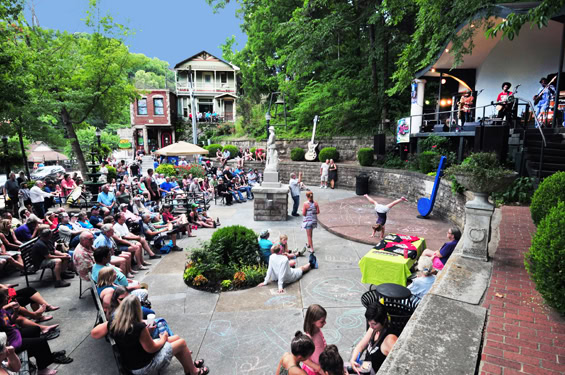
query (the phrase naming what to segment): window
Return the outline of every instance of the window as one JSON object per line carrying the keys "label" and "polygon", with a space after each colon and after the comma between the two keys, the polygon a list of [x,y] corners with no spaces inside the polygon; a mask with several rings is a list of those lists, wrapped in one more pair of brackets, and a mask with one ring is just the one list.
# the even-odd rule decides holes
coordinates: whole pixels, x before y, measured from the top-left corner
{"label": "window", "polygon": [[220,79],[222,84],[228,83],[227,82],[227,73],[225,72],[221,72],[220,75]]}
{"label": "window", "polygon": [[147,101],[144,97],[143,99],[139,99],[137,105],[137,114],[140,115],[147,115]]}
{"label": "window", "polygon": [[204,77],[205,83],[209,84],[212,83],[212,74],[206,73],[205,72]]}
{"label": "window", "polygon": [[154,110],[154,114],[157,115],[164,115],[164,107],[163,98],[154,98],[153,100]]}

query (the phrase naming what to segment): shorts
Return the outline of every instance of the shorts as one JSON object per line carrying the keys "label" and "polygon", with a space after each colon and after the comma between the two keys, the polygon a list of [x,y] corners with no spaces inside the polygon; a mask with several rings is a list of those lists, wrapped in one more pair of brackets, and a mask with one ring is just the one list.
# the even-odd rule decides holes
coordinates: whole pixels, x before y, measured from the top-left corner
{"label": "shorts", "polygon": [[433,267],[437,269],[438,270],[442,270],[444,267],[444,265],[440,259],[441,258],[435,257],[434,257],[432,261]]}
{"label": "shorts", "polygon": [[325,173],[321,175],[321,181],[323,182],[327,182],[328,180],[328,173]]}
{"label": "shorts", "polygon": [[52,269],[55,267],[56,263],[55,259],[44,259],[39,266],[39,269],[48,268]]}
{"label": "shorts", "polygon": [[129,246],[118,246],[118,250],[120,253],[123,252],[127,252],[129,248]]}
{"label": "shorts", "polygon": [[142,368],[134,370],[130,370],[132,374],[137,375],[156,373],[169,365],[171,360],[173,356],[173,352],[172,345],[167,341],[160,350],[156,352],[150,363],[146,366]]}

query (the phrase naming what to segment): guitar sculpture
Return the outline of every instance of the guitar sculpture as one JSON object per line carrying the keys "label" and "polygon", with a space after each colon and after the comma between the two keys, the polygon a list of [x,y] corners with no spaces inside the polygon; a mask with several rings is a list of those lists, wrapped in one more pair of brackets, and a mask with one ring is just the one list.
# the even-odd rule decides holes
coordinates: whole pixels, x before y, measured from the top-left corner
{"label": "guitar sculpture", "polygon": [[423,197],[419,199],[417,204],[418,210],[421,216],[425,218],[430,214],[432,210],[434,205],[442,174],[443,174],[443,168],[446,160],[446,156],[441,156],[436,175],[432,191],[430,198]]}
{"label": "guitar sculpture", "polygon": [[305,159],[308,161],[315,161],[317,158],[317,150],[318,144],[315,144],[314,141],[316,129],[317,124],[319,120],[319,117],[320,116],[316,115],[313,120],[314,124],[313,130],[312,137],[311,141],[308,144],[308,150],[306,154],[305,155]]}

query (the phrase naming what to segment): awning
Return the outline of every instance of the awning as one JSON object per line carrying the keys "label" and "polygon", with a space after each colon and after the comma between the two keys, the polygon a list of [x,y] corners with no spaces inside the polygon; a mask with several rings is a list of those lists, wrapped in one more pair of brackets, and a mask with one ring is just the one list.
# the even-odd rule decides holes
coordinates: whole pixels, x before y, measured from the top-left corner
{"label": "awning", "polygon": [[184,141],[181,141],[170,145],[156,151],[155,150],[155,154],[166,156],[185,156],[199,154],[209,154],[208,150],[206,150],[198,146]]}

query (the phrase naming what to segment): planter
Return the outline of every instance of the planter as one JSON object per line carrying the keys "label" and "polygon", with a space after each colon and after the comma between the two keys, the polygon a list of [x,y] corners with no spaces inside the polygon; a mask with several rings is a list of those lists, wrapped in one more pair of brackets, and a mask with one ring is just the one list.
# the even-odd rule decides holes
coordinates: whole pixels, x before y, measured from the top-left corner
{"label": "planter", "polygon": [[488,201],[488,196],[492,193],[497,193],[506,190],[514,181],[518,175],[518,174],[514,172],[509,174],[500,176],[495,178],[485,179],[481,179],[472,174],[454,174],[457,182],[475,194],[475,198],[471,201],[467,203],[473,202],[477,205],[493,206]]}

